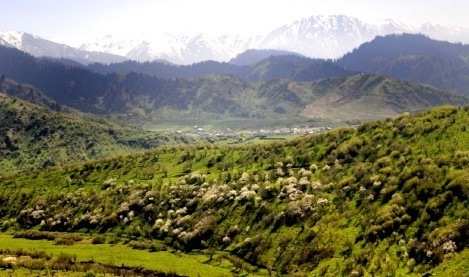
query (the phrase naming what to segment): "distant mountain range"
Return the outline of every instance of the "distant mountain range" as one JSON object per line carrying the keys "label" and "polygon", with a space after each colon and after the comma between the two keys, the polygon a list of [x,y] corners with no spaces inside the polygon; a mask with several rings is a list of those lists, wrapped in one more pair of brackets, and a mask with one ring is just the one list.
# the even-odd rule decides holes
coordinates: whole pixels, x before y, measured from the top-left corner
{"label": "distant mountain range", "polygon": [[[61,104],[70,106],[81,111],[99,114],[142,125],[153,126],[165,121],[174,123],[175,120],[201,124],[205,122],[235,120],[263,121],[300,120],[334,120],[338,121],[371,119],[400,114],[405,111],[415,111],[446,104],[457,105],[464,105],[468,103],[468,98],[458,94],[426,86],[370,74],[351,74],[330,61],[314,60],[297,56],[283,56],[271,57],[256,64],[251,74],[257,73],[262,81],[251,82],[231,75],[210,74],[192,78],[161,78],[136,72],[99,74],[83,67],[75,67],[52,61],[37,58],[13,48],[0,47],[0,67],[3,74],[21,83],[27,83],[37,88],[49,98]],[[297,78],[313,78],[317,74],[323,74],[314,82],[297,82],[290,79]],[[345,75],[337,74],[341,69]],[[6,81],[10,79],[1,77]]]}
{"label": "distant mountain range", "polygon": [[329,77],[348,76],[363,72],[371,74],[378,74],[404,80],[431,85],[442,89],[455,91],[469,96],[469,58],[469,45],[457,44],[434,40],[423,35],[413,34],[379,36],[372,40],[362,45],[335,62],[329,60],[313,59],[289,52],[277,50],[249,50],[240,54],[228,63],[212,61],[201,62],[186,66],[157,62],[143,62],[129,61],[107,65],[98,63],[90,64],[88,68],[98,73],[106,74],[115,72],[122,73],[138,72],[164,78],[180,78],[197,77],[206,74],[228,74],[251,81],[266,81],[276,78],[289,79],[295,81],[313,81]]}
{"label": "distant mountain range", "polygon": [[249,49],[269,49],[293,52],[312,58],[336,59],[364,43],[372,40],[377,36],[383,36],[389,34],[414,33],[420,33],[428,35],[433,38],[458,42],[469,43],[469,28],[455,27],[427,24],[417,27],[409,26],[389,19],[379,24],[369,24],[352,17],[341,15],[335,16],[315,16],[304,18],[289,24],[279,27],[268,33],[257,36],[247,37],[236,35],[224,35],[214,36],[202,33],[194,35],[182,34],[163,34],[156,36],[143,35],[135,38],[121,38],[111,35],[107,35],[92,41],[83,43],[78,49],[45,40],[29,34],[18,32],[0,32],[0,45],[15,47],[36,56],[46,56],[56,58],[66,58],[75,60],[85,64],[93,62],[120,62],[124,60],[149,61],[159,60],[179,64],[189,64],[209,60],[228,62],[237,55]]}

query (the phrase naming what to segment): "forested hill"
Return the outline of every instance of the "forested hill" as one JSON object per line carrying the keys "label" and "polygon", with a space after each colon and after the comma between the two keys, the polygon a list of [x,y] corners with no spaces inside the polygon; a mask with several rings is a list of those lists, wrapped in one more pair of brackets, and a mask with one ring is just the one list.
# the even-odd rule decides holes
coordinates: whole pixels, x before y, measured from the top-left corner
{"label": "forested hill", "polygon": [[[38,229],[42,231],[75,232],[101,232],[114,241],[123,241],[149,249],[165,249],[153,243],[187,252],[203,248],[212,253],[207,263],[217,265],[234,263],[239,270],[255,273],[260,269],[275,273],[287,274],[298,273],[316,276],[399,276],[420,276],[424,275],[449,276],[467,271],[469,227],[469,108],[446,106],[423,112],[362,124],[355,128],[343,128],[319,135],[312,135],[290,141],[267,144],[230,146],[202,145],[186,147],[167,147],[135,155],[97,161],[60,169],[2,177],[0,183],[0,212],[4,230]],[[39,235],[37,231],[29,236]]]}
{"label": "forested hill", "polygon": [[101,109],[92,106],[99,92],[104,92],[109,85],[110,78],[99,74],[93,73],[86,69],[70,66],[66,66],[60,63],[36,58],[17,49],[0,46],[0,63],[1,73],[7,77],[13,79],[18,82],[31,85],[37,88],[47,96],[60,103],[87,112],[102,113]]}
{"label": "forested hill", "polygon": [[383,37],[377,37],[372,41],[365,43],[353,51],[337,61],[337,64],[349,70],[378,74],[419,83],[428,84],[443,89],[456,91],[469,96],[469,45],[458,44],[433,40],[423,35],[404,34],[402,35],[390,35]]}
{"label": "forested hill", "polygon": [[19,83],[14,80],[10,78],[6,78],[3,74],[0,78],[0,92],[3,92],[9,95],[26,101],[32,104],[34,104],[56,111],[72,114],[79,115],[79,111],[71,108],[67,106],[62,105],[53,99],[47,96],[41,91],[35,87],[30,85]]}

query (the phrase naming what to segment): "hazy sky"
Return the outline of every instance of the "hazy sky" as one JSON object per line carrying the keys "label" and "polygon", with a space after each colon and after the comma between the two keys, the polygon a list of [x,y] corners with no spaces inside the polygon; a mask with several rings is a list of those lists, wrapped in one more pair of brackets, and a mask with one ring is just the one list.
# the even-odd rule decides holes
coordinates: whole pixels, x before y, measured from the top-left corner
{"label": "hazy sky", "polygon": [[363,21],[371,23],[390,18],[412,25],[430,22],[438,24],[469,27],[469,0],[226,0],[63,0],[9,0],[1,2],[0,31],[23,31],[57,41],[74,40],[75,44],[85,38],[91,38],[108,33],[114,34],[194,32],[252,34],[265,32],[299,19],[316,15],[331,15],[342,14],[355,17]]}

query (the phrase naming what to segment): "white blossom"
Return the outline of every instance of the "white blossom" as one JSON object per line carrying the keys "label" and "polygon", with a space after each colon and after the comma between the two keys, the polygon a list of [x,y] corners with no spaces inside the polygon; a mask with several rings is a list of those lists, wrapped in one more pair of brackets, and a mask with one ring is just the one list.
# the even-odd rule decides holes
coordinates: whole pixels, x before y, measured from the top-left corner
{"label": "white blossom", "polygon": [[324,198],[319,198],[316,203],[319,205],[323,204],[327,204],[329,202],[328,199]]}
{"label": "white blossom", "polygon": [[157,228],[160,228],[164,226],[165,221],[162,219],[160,218],[156,220],[153,226]]}
{"label": "white blossom", "polygon": [[445,252],[445,253],[449,253],[454,252],[456,251],[457,247],[455,242],[451,240],[450,240],[446,242],[442,245],[442,247]]}
{"label": "white blossom", "polygon": [[183,207],[181,208],[175,211],[177,212],[174,212],[178,215],[181,215],[179,214],[183,215],[187,213],[187,207]]}

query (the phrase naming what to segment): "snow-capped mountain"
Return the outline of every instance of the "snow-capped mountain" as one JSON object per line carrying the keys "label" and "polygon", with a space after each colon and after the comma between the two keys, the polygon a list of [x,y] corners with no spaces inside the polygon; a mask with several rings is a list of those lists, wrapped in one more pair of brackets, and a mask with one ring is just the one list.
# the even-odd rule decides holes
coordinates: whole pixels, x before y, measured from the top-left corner
{"label": "snow-capped mountain", "polygon": [[125,61],[125,58],[112,53],[107,53],[91,52],[77,49],[66,45],[53,42],[24,32],[10,31],[0,32],[0,45],[9,47],[13,47],[38,57],[64,58],[71,59],[84,64],[87,64],[91,62],[101,62],[105,63]]}
{"label": "snow-capped mountain", "polygon": [[380,35],[407,33],[415,32],[413,29],[403,24],[391,20],[387,20],[378,25],[373,25],[365,23],[357,19],[341,15],[336,16],[315,16],[299,20],[289,25],[285,25],[271,32],[261,43],[258,47],[267,49],[271,48],[296,52],[310,57],[319,58],[337,58],[363,43],[371,40]]}
{"label": "snow-capped mountain", "polygon": [[144,61],[159,59],[167,60],[173,63],[180,64],[189,64],[206,60],[227,61],[245,50],[255,46],[254,40],[257,38],[242,38],[238,36],[230,36],[226,35],[218,36],[213,36],[205,34],[190,35],[188,34],[170,34],[166,33],[164,34],[149,36],[143,35],[138,39],[121,38],[110,35],[107,35],[92,42],[81,45],[80,50],[95,51],[121,55],[133,60]]}
{"label": "snow-capped mountain", "polygon": [[205,34],[190,35],[186,34],[167,34],[156,36],[146,36],[142,39],[119,39],[110,35],[89,43],[84,44],[79,48],[84,50],[118,54],[128,58],[143,61],[158,59],[165,59],[176,64],[189,64],[205,60],[228,61],[238,54],[250,49],[273,49],[294,52],[313,58],[338,58],[362,44],[380,35],[407,33],[415,33],[420,30],[389,19],[379,24],[371,24],[365,23],[355,18],[342,15],[334,16],[314,16],[296,21],[278,28],[265,35],[252,37],[228,36],[212,36]]}
{"label": "snow-capped mountain", "polygon": [[35,36],[20,32],[0,32],[0,45],[15,47],[36,56],[46,56],[73,59],[82,63],[99,62],[107,63],[117,62],[127,59],[141,61],[164,60],[178,64],[189,64],[207,60],[228,61],[237,55],[249,49],[267,49],[294,52],[313,58],[323,58],[330,59],[339,58],[365,42],[370,41],[379,35],[407,33],[422,33],[428,35],[432,38],[454,42],[469,43],[469,29],[465,28],[426,24],[419,27],[412,27],[389,19],[377,24],[371,24],[363,22],[355,18],[342,15],[332,16],[315,16],[304,18],[277,28],[267,34],[249,37],[244,37],[237,35],[179,34],[170,34],[166,33],[158,35],[139,34],[126,37],[120,37],[113,35],[107,35],[92,41],[83,43],[78,49],[39,38]]}
{"label": "snow-capped mountain", "polygon": [[309,57],[322,58],[336,58],[364,42],[372,39],[379,33],[379,27],[370,25],[362,22],[357,19],[344,16],[315,16],[296,21],[291,24],[282,26],[273,31],[264,38],[258,47],[259,48],[286,50],[299,53]]}

